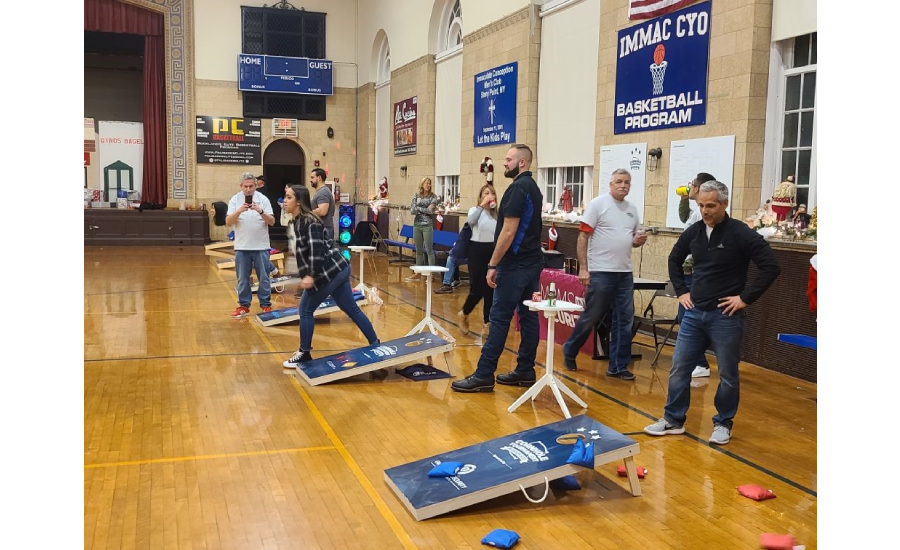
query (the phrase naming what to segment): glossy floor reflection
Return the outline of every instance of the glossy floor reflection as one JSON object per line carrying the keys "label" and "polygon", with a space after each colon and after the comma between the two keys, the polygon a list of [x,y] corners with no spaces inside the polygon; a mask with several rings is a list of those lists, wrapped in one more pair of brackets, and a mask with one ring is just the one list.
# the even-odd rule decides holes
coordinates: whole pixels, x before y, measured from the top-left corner
{"label": "glossy floor reflection", "polygon": [[[642,444],[636,463],[649,469],[640,498],[633,498],[612,464],[579,475],[585,490],[550,496],[538,506],[514,494],[424,522],[415,522],[383,482],[383,469],[563,418],[549,391],[510,414],[505,410],[524,390],[497,385],[494,394],[459,394],[449,391],[450,379],[416,383],[391,372],[382,380],[367,375],[313,389],[284,374],[280,364],[298,345],[297,324],[264,329],[252,320],[232,321],[228,315],[235,308],[234,273],[217,270],[202,248],[85,248],[85,343],[85,547],[396,548],[477,548],[481,537],[496,526],[514,530],[522,536],[521,548],[757,548],[761,532],[789,533],[808,548],[816,547],[816,385],[748,365],[742,365],[741,406],[729,446],[708,446],[717,377],[695,380],[686,435],[654,438],[639,432],[661,414],[671,350],[664,352],[654,380],[647,360],[631,365],[638,379],[632,382],[604,377],[606,363],[579,356],[580,371],[559,375],[589,406],[587,414]],[[375,270],[366,265],[365,282],[378,288],[385,305],[364,307],[382,339],[403,336],[423,316],[425,284],[403,282],[410,271],[378,257]],[[450,295],[433,295],[433,314],[457,339],[456,368],[470,374],[480,354],[479,332],[462,337],[455,320],[469,286],[465,285]],[[363,344],[362,335],[347,318],[338,313],[317,321],[313,354],[323,355]],[[758,503],[739,496],[735,486],[753,482],[773,490],[778,498]],[[512,368],[519,337],[512,329],[498,372]],[[289,291],[274,300],[285,305],[297,303]],[[559,346],[554,361],[563,364]],[[569,403],[573,415],[584,412]],[[649,347],[635,346],[649,356]]]}

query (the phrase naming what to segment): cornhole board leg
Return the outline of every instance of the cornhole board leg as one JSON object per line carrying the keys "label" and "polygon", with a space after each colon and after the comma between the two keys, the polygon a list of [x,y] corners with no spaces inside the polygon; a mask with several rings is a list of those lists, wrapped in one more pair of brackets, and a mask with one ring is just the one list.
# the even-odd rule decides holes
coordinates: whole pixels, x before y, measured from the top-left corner
{"label": "cornhole board leg", "polygon": [[[419,521],[447,513],[535,486],[543,486],[546,480],[551,480],[584,471],[583,467],[567,464],[575,439],[581,436],[585,441],[593,442],[595,467],[622,460],[630,461],[633,470],[633,459],[640,451],[639,443],[584,415],[574,417],[412,462],[385,470],[385,482],[413,517]],[[465,465],[457,476],[449,478],[428,478],[427,474],[435,464],[448,461],[460,461]],[[631,493],[640,496],[640,488],[631,487]]]}
{"label": "cornhole board leg", "polygon": [[[220,258],[234,258],[234,253],[233,249],[234,245],[234,241],[221,241],[205,245],[205,255]],[[231,252],[223,252],[227,249],[232,249]]]}
{"label": "cornhole board leg", "polygon": [[636,468],[633,457],[629,456],[624,459],[624,462],[631,490],[632,496],[641,496],[642,493]]}
{"label": "cornhole board leg", "polygon": [[235,260],[234,255],[223,259],[216,260],[216,265],[219,270],[234,269],[235,265]]}
{"label": "cornhole board leg", "polygon": [[384,342],[377,345],[370,345],[312,360],[297,368],[295,376],[314,386],[343,379],[377,370],[388,368],[404,363],[415,362],[440,353],[449,353],[453,348],[453,344],[434,335],[413,335]]}

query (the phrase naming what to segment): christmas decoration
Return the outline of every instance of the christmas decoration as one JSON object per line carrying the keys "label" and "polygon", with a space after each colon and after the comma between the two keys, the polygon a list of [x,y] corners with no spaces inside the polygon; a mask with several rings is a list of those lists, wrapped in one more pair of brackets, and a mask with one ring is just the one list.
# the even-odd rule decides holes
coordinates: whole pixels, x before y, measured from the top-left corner
{"label": "christmas decoration", "polygon": [[554,221],[551,225],[551,227],[548,231],[548,247],[551,251],[555,250],[558,238],[558,234]]}
{"label": "christmas decoration", "polygon": [[490,157],[484,157],[480,167],[480,173],[485,174],[485,179],[487,183],[493,183],[493,174],[494,170],[492,161]]}

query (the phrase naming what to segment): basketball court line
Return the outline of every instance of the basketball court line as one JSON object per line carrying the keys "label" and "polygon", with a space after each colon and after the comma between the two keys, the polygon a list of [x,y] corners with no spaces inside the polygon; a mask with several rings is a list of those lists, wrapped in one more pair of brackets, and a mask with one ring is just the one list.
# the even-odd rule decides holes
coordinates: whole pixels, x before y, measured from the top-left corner
{"label": "basketball court line", "polygon": [[335,446],[320,446],[316,447],[311,447],[245,452],[203,455],[139,460],[106,463],[90,464],[85,464],[83,469],[89,469],[138,465],[164,463],[169,463],[226,458],[275,455],[280,454],[336,450]]}
{"label": "basketball court line", "polygon": [[[274,354],[279,355],[292,354],[296,349],[291,350],[279,351],[241,352],[229,353],[205,354],[176,355],[166,356],[123,357],[119,358],[89,359],[84,360],[85,363],[97,363],[123,361],[148,360],[184,359],[201,358],[207,358],[237,356],[271,355]],[[344,350],[342,349],[324,349],[320,351],[340,352]]]}
{"label": "basketball court line", "polygon": [[218,284],[217,280],[212,282],[201,283],[189,285],[166,287],[118,291],[94,293],[85,293],[84,296],[103,296],[121,294],[140,292],[152,292],[170,290],[175,290],[185,288],[193,288],[203,286],[208,286]]}
{"label": "basketball court line", "polygon": [[[303,387],[299,383],[294,376],[289,376],[290,382],[309,409],[315,419],[355,477],[365,492],[404,548],[412,550],[417,548],[409,535],[399,522],[385,502],[378,493],[334,430]],[[275,354],[276,350],[258,323],[250,323],[268,349]],[[223,285],[228,286],[218,269],[216,273]],[[235,296],[232,288],[228,288],[229,294]]]}

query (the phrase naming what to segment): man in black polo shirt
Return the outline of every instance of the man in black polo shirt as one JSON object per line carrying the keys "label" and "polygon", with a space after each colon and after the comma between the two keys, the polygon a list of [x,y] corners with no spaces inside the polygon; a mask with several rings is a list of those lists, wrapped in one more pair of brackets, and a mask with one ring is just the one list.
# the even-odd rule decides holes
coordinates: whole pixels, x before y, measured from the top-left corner
{"label": "man in black polo shirt", "polygon": [[[720,378],[714,402],[718,414],[713,417],[714,428],[709,443],[723,445],[729,443],[739,402],[739,371],[740,347],[745,321],[744,308],[753,303],[766,291],[780,273],[780,267],[772,250],[762,237],[743,222],[732,219],[727,215],[728,189],[722,182],[710,181],[701,185],[696,199],[704,223],[695,223],[684,231],[673,248],[668,259],[669,275],[681,304],[686,310],[680,325],[669,377],[669,390],[664,416],[643,430],[650,435],[682,434],[690,401],[691,374],[709,343],[715,352]],[[686,286],[682,265],[689,253],[693,255],[693,285],[690,289]],[[751,259],[758,268],[758,275],[751,284],[747,285],[747,271]]]}
{"label": "man in black polo shirt", "polygon": [[508,152],[504,161],[505,176],[514,180],[501,199],[495,237],[496,245],[488,266],[487,282],[495,291],[490,316],[490,329],[474,374],[462,380],[452,383],[452,390],[463,392],[493,392],[494,373],[505,344],[513,312],[517,310],[521,329],[521,338],[515,371],[497,376],[498,383],[516,386],[532,386],[536,379],[534,367],[539,335],[539,322],[537,313],[524,306],[523,301],[530,300],[539,287],[543,261],[540,239],[541,231],[541,208],[544,199],[529,169],[533,156],[529,146],[516,144]]}

